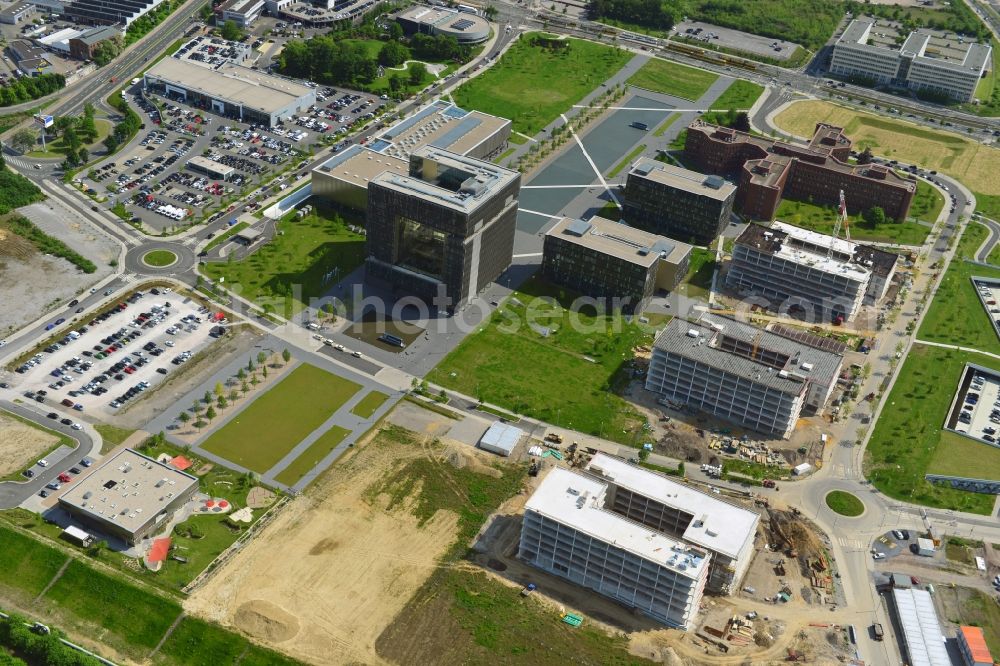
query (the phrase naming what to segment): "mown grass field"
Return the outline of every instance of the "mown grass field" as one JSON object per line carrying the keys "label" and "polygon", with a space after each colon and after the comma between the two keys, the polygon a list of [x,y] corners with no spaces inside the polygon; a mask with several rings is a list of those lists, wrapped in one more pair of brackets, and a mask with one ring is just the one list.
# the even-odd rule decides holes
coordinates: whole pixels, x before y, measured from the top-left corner
{"label": "mown grass field", "polygon": [[377,391],[371,391],[366,395],[351,409],[351,413],[366,419],[371,417],[386,400],[390,397],[384,393]]}
{"label": "mown grass field", "polygon": [[202,446],[205,450],[259,473],[264,473],[272,467],[303,439],[318,427],[361,388],[358,384],[308,364],[304,364],[297,367],[207,439]]}
{"label": "mown grass field", "polygon": [[0,525],[0,589],[14,590],[22,600],[30,600],[37,596],[52,579],[66,561],[68,556],[44,545],[5,526]]}
{"label": "mown grass field", "polygon": [[827,494],[825,498],[826,505],[834,512],[847,517],[855,517],[861,515],[865,509],[863,502],[856,496],[848,492],[836,490]]}
{"label": "mown grass field", "polygon": [[1000,195],[1000,178],[995,177],[1000,170],[1000,150],[980,144],[956,133],[927,129],[905,121],[886,118],[855,110],[825,101],[796,101],[775,117],[775,124],[783,130],[801,137],[811,137],[817,122],[825,122],[844,127],[846,134],[852,139],[857,151],[869,146],[875,155],[908,163],[914,163],[928,170],[936,170],[955,177],[972,190],[989,195]]}
{"label": "mown grass field", "polygon": [[918,331],[918,339],[969,347],[1000,354],[1000,343],[971,280],[971,276],[1000,278],[1000,266],[996,269],[970,264],[963,260],[972,256],[988,235],[987,229],[980,224],[970,223],[959,242],[956,254],[942,280]]}
{"label": "mown grass field", "polygon": [[718,78],[714,73],[674,62],[652,58],[627,80],[629,84],[641,88],[694,101],[700,98]]}
{"label": "mown grass field", "polygon": [[742,110],[749,110],[764,91],[763,86],[743,79],[736,79],[711,105],[711,110],[727,110],[731,109]]}
{"label": "mown grass field", "polygon": [[[877,225],[870,225],[863,221],[861,215],[850,215],[848,219],[850,226],[850,235],[853,240],[892,243],[907,245],[922,245],[931,231],[931,227],[914,220],[897,223],[890,221]],[[836,206],[823,206],[806,202],[783,199],[775,214],[775,218],[793,225],[831,235],[838,215]],[[936,194],[943,206],[943,197],[932,188],[926,185],[932,194]],[[930,211],[935,204],[930,204]]]}
{"label": "mown grass field", "polygon": [[427,376],[428,381],[477,397],[501,407],[555,424],[629,444],[637,444],[643,422],[639,414],[615,392],[623,386],[634,346],[651,342],[652,334],[624,321],[621,317],[569,312],[568,308],[575,296],[539,280],[531,280],[504,302],[487,323],[472,333]]}
{"label": "mown grass field", "polygon": [[677,287],[678,293],[694,298],[707,299],[711,286],[712,278],[715,268],[715,250],[696,247],[692,249],[687,275]]}
{"label": "mown grass field", "polygon": [[296,483],[317,464],[331,452],[352,432],[338,426],[334,426],[324,433],[274,478],[279,482],[291,487]]}
{"label": "mown grass field", "polygon": [[567,39],[568,48],[564,50],[544,48],[526,36],[512,46],[499,61],[485,72],[459,87],[453,95],[456,104],[467,109],[474,109],[511,119],[514,131],[533,136],[614,74],[632,58],[633,54],[610,47],[576,39]]}
{"label": "mown grass field", "polygon": [[[865,474],[875,487],[892,498],[923,505],[989,515],[995,499],[992,495],[966,492],[933,485],[924,480],[924,473],[941,470],[940,463],[966,450],[964,446],[952,449],[957,437],[942,431],[947,410],[954,396],[965,363],[971,362],[1000,370],[1000,363],[980,354],[915,344],[907,356],[875,426],[865,453]],[[1000,449],[981,444],[976,459],[980,470],[995,469],[1000,463]]]}

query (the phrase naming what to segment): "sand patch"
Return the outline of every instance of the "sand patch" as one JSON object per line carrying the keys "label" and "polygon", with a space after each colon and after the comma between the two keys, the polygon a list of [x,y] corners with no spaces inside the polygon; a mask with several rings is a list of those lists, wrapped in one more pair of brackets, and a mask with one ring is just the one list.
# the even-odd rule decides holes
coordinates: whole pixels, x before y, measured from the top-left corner
{"label": "sand patch", "polygon": [[245,631],[256,638],[273,643],[280,643],[295,637],[299,633],[300,627],[297,618],[272,602],[264,600],[253,600],[244,603],[238,608],[234,616],[234,621]]}
{"label": "sand patch", "polygon": [[23,423],[0,412],[0,477],[6,476],[28,467],[59,441],[58,437]]}

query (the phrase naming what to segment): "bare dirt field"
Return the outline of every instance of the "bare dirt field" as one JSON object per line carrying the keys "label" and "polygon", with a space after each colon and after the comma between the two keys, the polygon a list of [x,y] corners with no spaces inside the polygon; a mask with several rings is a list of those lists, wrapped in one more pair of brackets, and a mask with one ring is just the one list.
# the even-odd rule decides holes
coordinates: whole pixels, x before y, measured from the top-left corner
{"label": "bare dirt field", "polygon": [[0,477],[4,477],[28,466],[56,444],[60,440],[56,436],[25,424],[0,412]]}
{"label": "bare dirt field", "polygon": [[441,510],[421,526],[410,511],[387,510],[386,499],[371,500],[366,491],[403,459],[420,457],[426,452],[421,448],[397,446],[376,436],[376,440],[359,444],[305,494],[291,502],[264,531],[189,598],[185,605],[189,611],[220,622],[305,662],[317,664],[348,663],[386,663],[375,651],[374,642],[421,585],[436,570],[440,558],[456,538],[456,514]]}

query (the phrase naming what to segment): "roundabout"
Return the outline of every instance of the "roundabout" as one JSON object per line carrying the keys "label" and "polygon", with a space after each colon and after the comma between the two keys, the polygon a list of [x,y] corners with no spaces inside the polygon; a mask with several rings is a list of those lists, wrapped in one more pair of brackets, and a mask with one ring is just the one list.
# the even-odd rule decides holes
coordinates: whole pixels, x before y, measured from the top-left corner
{"label": "roundabout", "polygon": [[125,256],[125,270],[140,275],[154,276],[161,275],[176,275],[190,270],[196,263],[196,257],[191,249],[179,243],[159,241],[152,241],[130,249]]}
{"label": "roundabout", "polygon": [[158,249],[150,251],[143,255],[142,262],[148,266],[156,268],[164,268],[169,267],[177,263],[178,259],[177,255],[170,250],[164,249]]}

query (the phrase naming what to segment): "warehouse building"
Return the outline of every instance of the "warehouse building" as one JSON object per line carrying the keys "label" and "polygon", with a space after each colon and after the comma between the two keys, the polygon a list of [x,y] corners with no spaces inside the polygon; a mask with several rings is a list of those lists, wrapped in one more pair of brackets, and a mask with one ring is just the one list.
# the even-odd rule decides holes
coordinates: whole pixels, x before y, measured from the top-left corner
{"label": "warehouse building", "polygon": [[843,361],[843,355],[822,350],[772,331],[767,331],[724,317],[704,315],[694,324],[676,317],[656,336],[645,387],[666,399],[730,421],[769,436],[789,438],[802,411],[807,408],[818,411],[825,405],[836,383]]}
{"label": "warehouse building", "polygon": [[217,180],[228,181],[238,172],[235,169],[199,155],[191,158],[186,162],[187,168],[195,172]]}
{"label": "warehouse building", "polygon": [[151,536],[185,503],[194,495],[198,488],[197,478],[130,449],[124,450],[106,459],[59,497],[58,504],[75,519],[99,532],[122,540],[131,546]]}
{"label": "warehouse building", "polygon": [[886,294],[895,272],[898,255],[873,247],[837,238],[776,221],[769,228],[755,223],[749,224],[735,242],[726,281],[727,287],[745,296],[761,296],[769,301],[773,310],[783,313],[802,311],[828,321],[834,318],[853,319],[865,304],[877,304]]}
{"label": "warehouse building", "polygon": [[834,45],[830,71],[837,75],[870,80],[873,84],[890,85],[921,91],[930,91],[960,102],[974,101],[976,89],[985,72],[991,66],[992,50],[990,44],[966,43],[964,38],[934,30],[920,29],[908,34],[900,47],[896,39],[902,39],[895,24],[887,21],[879,22],[871,18],[853,19]]}
{"label": "warehouse building", "polygon": [[690,245],[649,233],[598,216],[586,221],[564,217],[545,234],[543,250],[542,275],[546,280],[588,297],[602,300],[606,311],[619,311],[629,314],[641,311],[657,290],[672,291],[686,274],[692,250]]}
{"label": "warehouse building", "polygon": [[782,198],[838,207],[842,190],[845,195],[849,213],[857,214],[879,205],[888,217],[899,222],[905,220],[916,191],[916,179],[900,177],[893,169],[877,164],[848,164],[852,144],[841,128],[819,122],[808,146],[800,146],[695,120],[688,128],[684,149],[685,159],[699,171],[731,177],[737,183],[736,206],[741,213],[758,220],[773,220]]}
{"label": "warehouse building", "polygon": [[630,225],[664,236],[687,240],[693,244],[708,245],[729,225],[737,188],[717,175],[706,175],[643,157],[633,165],[628,174],[624,194],[622,217]]}
{"label": "warehouse building", "polygon": [[410,154],[423,146],[428,145],[464,156],[487,160],[499,154],[506,148],[511,130],[511,121],[477,111],[466,111],[446,101],[437,101],[427,105],[411,116],[400,121],[369,140],[366,146],[355,144],[338,152],[325,162],[314,168],[311,175],[312,193],[353,209],[364,211],[367,206],[367,188],[372,179],[384,171],[404,175],[408,173]]}
{"label": "warehouse building", "polygon": [[315,90],[292,80],[276,76],[232,63],[223,63],[214,69],[170,56],[156,64],[144,73],[144,86],[173,99],[245,122],[260,124],[272,127],[315,104]]}
{"label": "warehouse building", "polygon": [[679,483],[661,474],[628,463],[620,458],[597,452],[585,469],[608,484],[606,507],[616,513],[689,544],[705,549],[711,555],[706,591],[721,594],[731,594],[739,591],[741,582],[755,553],[754,545],[759,519],[758,514],[684,483]]}
{"label": "warehouse building", "polygon": [[690,628],[698,611],[708,577],[711,556],[707,551],[692,547],[635,521],[624,517],[607,508],[609,485],[595,477],[556,467],[549,472],[526,503],[518,552],[519,559],[549,573],[595,591],[669,626],[684,629]]}
{"label": "warehouse building", "polygon": [[899,646],[905,663],[915,666],[953,666],[945,644],[945,640],[931,594],[925,590],[892,588],[893,605],[898,622],[902,632],[902,640]]}
{"label": "warehouse building", "polygon": [[29,20],[34,17],[36,10],[35,5],[27,0],[17,0],[1,10],[0,11],[0,23],[15,25],[19,25]]}
{"label": "warehouse building", "polygon": [[461,305],[497,278],[511,264],[521,174],[484,161],[426,145],[410,154],[408,171],[405,175],[385,170],[372,179],[368,187],[366,238],[367,275],[387,282],[394,287],[434,303],[440,308],[451,310]]}
{"label": "warehouse building", "polygon": [[479,443],[479,448],[505,457],[509,457],[525,434],[521,429],[501,421],[495,421],[481,437]]}
{"label": "warehouse building", "polygon": [[405,9],[395,15],[395,19],[403,29],[405,34],[410,35],[421,33],[436,36],[441,35],[453,37],[461,44],[476,44],[486,41],[489,37],[491,29],[489,22],[480,16],[444,6],[432,7],[418,4]]}
{"label": "warehouse building", "polygon": [[79,24],[89,25],[118,25],[127,27],[134,21],[162,3],[164,0],[74,0],[64,8],[63,16]]}

